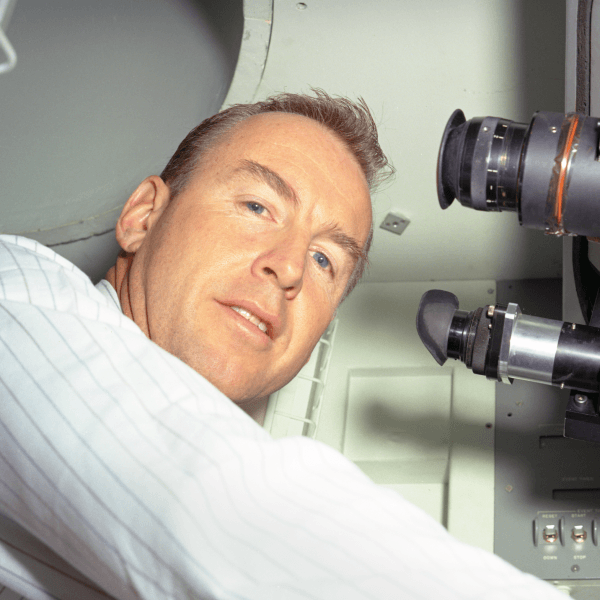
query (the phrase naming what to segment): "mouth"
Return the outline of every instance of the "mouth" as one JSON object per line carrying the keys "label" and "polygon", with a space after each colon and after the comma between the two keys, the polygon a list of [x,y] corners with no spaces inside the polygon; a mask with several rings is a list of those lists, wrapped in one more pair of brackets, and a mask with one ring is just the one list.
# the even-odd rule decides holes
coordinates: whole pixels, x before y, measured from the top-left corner
{"label": "mouth", "polygon": [[230,306],[230,308],[239,314],[257,327],[261,331],[268,336],[271,337],[269,324],[263,321],[255,315],[249,311],[245,309],[238,306]]}

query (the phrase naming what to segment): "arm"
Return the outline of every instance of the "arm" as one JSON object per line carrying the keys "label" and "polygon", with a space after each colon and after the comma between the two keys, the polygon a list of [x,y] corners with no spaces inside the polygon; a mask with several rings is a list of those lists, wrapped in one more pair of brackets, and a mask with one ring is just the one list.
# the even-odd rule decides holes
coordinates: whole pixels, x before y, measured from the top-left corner
{"label": "arm", "polygon": [[[456,542],[439,524],[393,492],[379,488],[336,451],[306,438],[271,439],[254,421],[193,370],[148,340],[135,324],[109,306],[84,276],[44,248],[42,256],[5,243],[0,269],[0,415],[3,442],[0,469],[2,510],[110,594],[121,599],[186,597],[267,599],[326,598],[560,598],[550,586],[517,571],[496,557]],[[35,263],[44,265],[42,276]]]}

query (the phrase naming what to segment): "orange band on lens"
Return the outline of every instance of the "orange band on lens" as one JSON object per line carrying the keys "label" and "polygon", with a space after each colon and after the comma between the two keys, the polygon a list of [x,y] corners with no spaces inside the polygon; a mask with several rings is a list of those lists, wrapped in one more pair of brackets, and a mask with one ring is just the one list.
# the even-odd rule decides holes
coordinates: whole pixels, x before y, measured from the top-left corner
{"label": "orange band on lens", "polygon": [[560,169],[554,207],[555,209],[554,214],[558,228],[562,226],[563,208],[563,197],[566,177],[571,157],[571,153],[579,119],[579,115],[573,114],[573,119],[570,126],[562,154],[560,160]]}

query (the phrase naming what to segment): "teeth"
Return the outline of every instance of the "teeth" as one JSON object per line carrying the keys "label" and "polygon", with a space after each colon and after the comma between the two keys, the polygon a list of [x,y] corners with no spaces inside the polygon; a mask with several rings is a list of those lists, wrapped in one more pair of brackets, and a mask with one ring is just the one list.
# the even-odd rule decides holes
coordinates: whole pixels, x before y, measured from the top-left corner
{"label": "teeth", "polygon": [[248,311],[240,307],[232,306],[231,308],[238,313],[254,324],[262,331],[265,333],[267,332],[267,325],[263,322],[257,317]]}

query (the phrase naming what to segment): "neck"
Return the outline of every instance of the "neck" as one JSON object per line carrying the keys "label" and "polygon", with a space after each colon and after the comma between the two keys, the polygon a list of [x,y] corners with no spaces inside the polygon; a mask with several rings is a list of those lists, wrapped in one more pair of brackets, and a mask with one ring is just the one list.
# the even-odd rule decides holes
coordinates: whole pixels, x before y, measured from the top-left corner
{"label": "neck", "polygon": [[105,278],[113,287],[116,291],[120,301],[123,313],[135,322],[132,309],[129,291],[129,273],[133,260],[134,254],[128,253],[121,251],[114,266],[110,268],[105,277]]}
{"label": "neck", "polygon": [[267,397],[255,399],[246,403],[239,405],[246,413],[260,425],[263,426],[266,414],[267,405],[269,396],[265,396]]}

